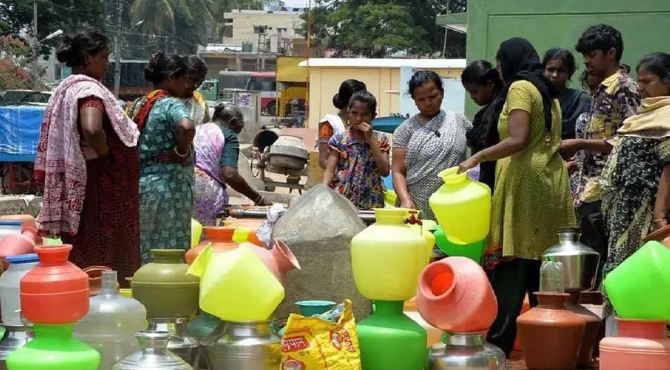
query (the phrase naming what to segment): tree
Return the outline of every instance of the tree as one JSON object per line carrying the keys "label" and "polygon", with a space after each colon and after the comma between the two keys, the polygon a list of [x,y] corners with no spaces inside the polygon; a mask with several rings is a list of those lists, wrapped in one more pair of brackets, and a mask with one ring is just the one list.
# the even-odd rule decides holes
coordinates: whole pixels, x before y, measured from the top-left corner
{"label": "tree", "polygon": [[219,30],[211,25],[224,23],[223,13],[238,8],[262,9],[268,0],[134,0],[131,9],[131,19],[133,23],[142,22],[140,29],[145,33],[170,38],[173,51],[184,53],[195,53],[198,45],[206,45],[209,33],[220,34]]}
{"label": "tree", "polygon": [[430,51],[430,46],[426,41],[427,32],[421,26],[416,26],[408,7],[391,3],[375,4],[370,2],[357,7],[344,5],[337,8],[328,18],[328,24],[335,29],[337,35],[334,41],[335,47],[340,50],[347,50],[361,56],[382,58],[390,52],[401,50],[408,50],[419,53],[425,53]]}
{"label": "tree", "polygon": [[[358,55],[381,57],[386,55],[385,51],[406,50],[419,55],[435,55],[442,50],[446,30],[434,24],[437,14],[460,13],[466,11],[466,0],[315,0],[315,5],[309,16],[311,20],[311,40],[314,45],[320,45],[340,51],[351,51]],[[450,31],[447,40],[447,57],[463,57],[465,53],[465,35]],[[307,33],[307,13],[301,17],[305,21],[302,32]]]}
{"label": "tree", "polygon": [[[38,0],[37,6],[38,12],[38,31],[37,38],[41,40],[58,29],[62,29],[65,33],[78,31],[84,28],[96,28],[105,31],[105,0]],[[1,0],[0,5],[0,34],[17,34],[27,29],[32,30],[34,0]],[[57,45],[59,41],[55,38],[41,43],[40,54],[44,56],[49,55],[52,47]]]}
{"label": "tree", "polygon": [[34,80],[32,75],[24,68],[29,59],[30,53],[30,49],[27,43],[19,37],[13,36],[0,36],[0,90],[30,89],[34,87]]}

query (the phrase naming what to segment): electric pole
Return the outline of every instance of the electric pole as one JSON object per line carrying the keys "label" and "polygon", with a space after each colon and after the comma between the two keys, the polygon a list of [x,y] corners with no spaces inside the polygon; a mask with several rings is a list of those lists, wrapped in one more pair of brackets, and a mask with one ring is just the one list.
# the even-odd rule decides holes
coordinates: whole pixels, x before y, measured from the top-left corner
{"label": "electric pole", "polygon": [[34,0],[33,5],[33,25],[34,47],[33,70],[35,80],[35,84],[37,84],[39,73],[39,66],[38,62],[39,56],[39,46],[38,23],[38,15],[37,0]]}
{"label": "electric pole", "polygon": [[116,35],[114,39],[115,44],[114,47],[115,65],[114,74],[114,87],[113,91],[115,96],[118,98],[120,89],[121,67],[121,59],[120,42],[122,34],[122,28],[121,28],[123,13],[123,0],[117,0],[118,14],[117,27],[117,31]]}

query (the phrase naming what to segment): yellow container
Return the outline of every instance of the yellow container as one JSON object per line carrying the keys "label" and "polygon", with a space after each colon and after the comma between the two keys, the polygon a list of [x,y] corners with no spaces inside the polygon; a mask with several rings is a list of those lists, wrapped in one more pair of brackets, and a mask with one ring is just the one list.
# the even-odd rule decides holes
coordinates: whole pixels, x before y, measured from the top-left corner
{"label": "yellow container", "polygon": [[457,244],[469,244],[485,239],[489,232],[491,205],[491,191],[488,185],[468,179],[466,172],[457,174],[458,168],[454,167],[443,171],[438,175],[445,183],[429,199],[429,204],[435,215],[439,224],[450,241]]}
{"label": "yellow container", "polygon": [[200,292],[199,303],[202,310],[225,321],[247,322],[254,321],[262,321],[269,318],[284,298],[285,292],[283,287],[252,249],[247,246],[242,245],[235,249],[222,253],[215,253],[211,246],[206,247],[189,268],[188,273],[200,277]]}
{"label": "yellow container", "polygon": [[352,267],[354,279],[358,290],[365,298],[376,300],[384,300],[402,301],[415,297],[419,275],[428,263],[427,246],[426,239],[416,230],[403,222],[409,210],[400,208],[374,209],[376,219],[376,223],[363,230],[352,239],[351,245]]}
{"label": "yellow container", "polygon": [[199,244],[203,229],[202,225],[196,220],[192,218],[191,223],[191,249]]}
{"label": "yellow container", "polygon": [[234,242],[239,244],[248,241],[248,237],[251,231],[250,229],[246,228],[236,228],[233,235],[232,239]]}
{"label": "yellow container", "polygon": [[119,289],[119,294],[124,297],[129,298],[133,298],[132,293],[132,289]]}
{"label": "yellow container", "polygon": [[395,207],[395,205],[397,198],[397,194],[392,190],[387,190],[383,192],[384,196],[385,207]]}
{"label": "yellow container", "polygon": [[[413,224],[409,226],[418,232],[423,236],[427,243],[428,264],[430,260],[432,257],[433,251],[436,241],[436,239],[432,232],[437,226],[435,222],[431,220],[422,220],[422,225]],[[408,213],[408,217],[413,213],[419,215],[420,211],[416,210],[410,210]]]}
{"label": "yellow container", "polygon": [[426,226],[418,225],[410,225],[410,227],[418,233],[425,239],[427,248],[427,257],[429,262],[432,256],[432,252],[435,244],[435,238],[433,234],[424,227]]}

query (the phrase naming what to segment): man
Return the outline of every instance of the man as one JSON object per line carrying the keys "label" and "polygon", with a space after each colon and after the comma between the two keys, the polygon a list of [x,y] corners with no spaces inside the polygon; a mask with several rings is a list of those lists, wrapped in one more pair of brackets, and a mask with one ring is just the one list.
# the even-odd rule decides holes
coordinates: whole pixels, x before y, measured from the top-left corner
{"label": "man", "polygon": [[[606,260],[608,242],[601,210],[601,204],[599,179],[611,147],[608,142],[622,125],[624,120],[636,113],[641,102],[636,83],[630,78],[620,63],[624,49],[621,33],[610,25],[600,24],[588,28],[579,39],[575,47],[576,51],[582,54],[588,73],[602,81],[594,92],[590,120],[586,127],[585,138],[564,140],[561,151],[564,158],[570,158],[580,150],[584,150],[584,159],[577,171],[577,189],[575,197],[575,205],[582,231],[582,242],[597,250],[601,255],[601,261]],[[599,271],[596,285],[600,284],[602,271]]]}

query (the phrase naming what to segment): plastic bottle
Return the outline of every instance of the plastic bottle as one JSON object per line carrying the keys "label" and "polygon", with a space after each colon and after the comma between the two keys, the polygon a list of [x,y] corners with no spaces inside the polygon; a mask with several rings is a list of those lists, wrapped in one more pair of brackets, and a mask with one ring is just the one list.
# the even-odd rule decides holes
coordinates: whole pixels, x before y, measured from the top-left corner
{"label": "plastic bottle", "polygon": [[7,260],[10,264],[9,268],[0,276],[0,305],[2,309],[2,323],[6,326],[22,326],[23,324],[20,317],[20,313],[16,312],[21,309],[20,298],[20,279],[29,272],[39,261],[37,254],[22,255],[7,257]]}
{"label": "plastic bottle", "polygon": [[117,286],[117,271],[103,271],[101,289],[98,295],[90,298],[90,309],[88,314],[76,324],[74,336],[99,352],[101,356],[101,369],[109,369],[116,363],[128,356],[140,350],[139,344],[135,338],[135,333],[146,329],[146,309],[141,303],[134,299],[120,296]]}

